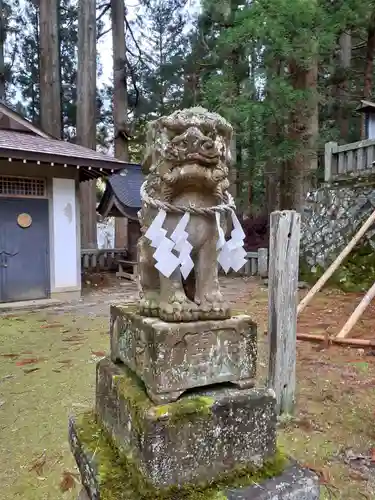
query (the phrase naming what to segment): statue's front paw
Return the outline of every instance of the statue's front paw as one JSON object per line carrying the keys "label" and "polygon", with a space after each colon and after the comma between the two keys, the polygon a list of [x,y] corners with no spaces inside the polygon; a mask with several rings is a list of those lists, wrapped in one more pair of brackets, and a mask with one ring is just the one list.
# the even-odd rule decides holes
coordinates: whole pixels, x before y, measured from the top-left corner
{"label": "statue's front paw", "polygon": [[160,300],[159,293],[155,292],[146,292],[140,300],[139,308],[140,310],[140,314],[144,316],[153,317],[158,317],[159,313],[159,304]]}
{"label": "statue's front paw", "polygon": [[198,319],[198,306],[193,302],[188,299],[184,296],[177,295],[172,297],[168,302],[161,302],[159,310],[159,317],[163,320],[169,322],[183,322],[194,321]]}
{"label": "statue's front paw", "polygon": [[225,301],[223,296],[220,291],[205,293],[202,297],[196,297],[196,301],[199,305],[199,313],[200,319],[224,319],[229,318],[231,314],[229,304]]}

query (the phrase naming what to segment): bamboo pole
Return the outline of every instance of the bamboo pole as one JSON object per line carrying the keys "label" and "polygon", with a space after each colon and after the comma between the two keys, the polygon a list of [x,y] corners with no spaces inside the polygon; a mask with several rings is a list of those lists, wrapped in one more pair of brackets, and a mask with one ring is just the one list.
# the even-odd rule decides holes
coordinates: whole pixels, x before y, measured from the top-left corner
{"label": "bamboo pole", "polygon": [[372,300],[375,296],[375,282],[370,289],[362,299],[360,303],[356,308],[343,327],[336,337],[338,339],[345,338],[355,325],[358,321],[361,316]]}
{"label": "bamboo pole", "polygon": [[[365,339],[343,338],[338,339],[337,337],[328,337],[328,343],[331,344],[345,345],[355,347],[375,347],[375,340]],[[327,341],[327,337],[323,335],[298,333],[297,336],[297,340],[316,342],[323,342]]]}
{"label": "bamboo pole", "polygon": [[375,211],[374,211],[356,234],[335,260],[316,283],[302,300],[298,306],[297,311],[297,316],[301,313],[310,302],[315,295],[319,292],[326,282],[349,254],[351,251],[366,232],[373,224],[375,221]]}

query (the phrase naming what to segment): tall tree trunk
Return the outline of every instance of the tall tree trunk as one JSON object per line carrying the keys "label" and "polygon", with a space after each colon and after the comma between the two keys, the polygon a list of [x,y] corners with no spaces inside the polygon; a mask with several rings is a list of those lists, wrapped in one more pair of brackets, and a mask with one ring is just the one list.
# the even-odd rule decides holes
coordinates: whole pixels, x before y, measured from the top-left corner
{"label": "tall tree trunk", "polygon": [[311,177],[316,170],[317,165],[316,146],[316,142],[318,130],[318,119],[317,115],[318,109],[317,79],[318,71],[318,59],[314,58],[309,68],[301,67],[295,61],[291,61],[289,65],[289,72],[291,76],[292,85],[295,90],[305,91],[309,94],[308,99],[292,110],[291,115],[288,134],[290,141],[298,147],[292,159],[285,162],[282,174],[282,186],[280,192],[280,210],[289,210],[293,209],[301,213],[304,204],[306,193],[311,184]]}
{"label": "tall tree trunk", "polygon": [[5,67],[4,52],[4,48],[6,36],[5,26],[6,22],[5,15],[6,17],[6,12],[5,12],[3,0],[0,0],[0,100],[2,103],[5,99]]}
{"label": "tall tree trunk", "polygon": [[350,115],[349,104],[349,95],[348,86],[349,74],[351,65],[352,41],[351,32],[345,32],[340,35],[339,41],[340,51],[337,87],[338,109],[337,107],[338,115],[337,117],[340,130],[340,137],[346,142],[348,141],[349,133],[349,119]]}
{"label": "tall tree trunk", "polygon": [[[113,106],[113,111],[115,135],[115,157],[124,161],[129,161],[129,148],[127,138],[129,133],[128,126],[128,103],[127,82],[126,59],[126,47],[124,21],[126,14],[124,0],[111,0],[112,37],[113,49],[113,77],[114,83]],[[127,219],[121,218],[116,218],[115,223],[115,246],[118,248],[126,247],[128,242],[127,233]]]}
{"label": "tall tree trunk", "polygon": [[[280,201],[280,187],[281,165],[274,157],[269,157],[266,162],[264,173],[265,179],[265,199],[266,197],[265,209],[268,221],[269,221],[269,217],[272,212],[279,209]],[[270,84],[274,76],[279,77],[283,71],[281,60],[273,59],[268,72],[267,94],[266,99],[271,102],[274,98]],[[277,142],[279,142],[280,132],[280,127],[274,119],[269,119],[266,128],[267,137],[272,137]]]}
{"label": "tall tree trunk", "polygon": [[58,7],[58,0],[40,0],[39,4],[40,8],[40,14],[39,18],[40,24],[40,106],[41,126],[43,130],[57,138],[61,138],[62,134],[61,119],[61,82],[60,69],[59,46]]}
{"label": "tall tree trunk", "polygon": [[[367,31],[367,39],[366,58],[364,79],[363,99],[368,99],[372,96],[373,78],[374,65],[375,47],[375,12],[373,12],[370,21]],[[365,122],[366,118],[364,112],[361,115],[361,139],[366,139],[366,131]]]}
{"label": "tall tree trunk", "polygon": [[[96,150],[96,144],[96,25],[96,0],[79,0],[78,11],[78,66],[79,70],[77,73],[77,143],[81,145]],[[80,190],[81,222],[81,244],[82,248],[97,248],[96,192],[96,180],[80,183]]]}

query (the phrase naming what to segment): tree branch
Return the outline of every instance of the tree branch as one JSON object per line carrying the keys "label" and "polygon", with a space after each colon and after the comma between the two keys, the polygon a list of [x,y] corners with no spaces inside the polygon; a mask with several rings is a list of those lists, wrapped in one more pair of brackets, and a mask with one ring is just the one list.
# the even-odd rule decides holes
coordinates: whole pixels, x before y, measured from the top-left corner
{"label": "tree branch", "polygon": [[97,15],[96,22],[99,22],[106,13],[110,8],[110,4],[109,3],[101,6],[102,10],[98,16]]}
{"label": "tree branch", "polygon": [[98,40],[102,37],[108,33],[112,30],[112,27],[111,27],[106,30],[98,34],[97,39]]}

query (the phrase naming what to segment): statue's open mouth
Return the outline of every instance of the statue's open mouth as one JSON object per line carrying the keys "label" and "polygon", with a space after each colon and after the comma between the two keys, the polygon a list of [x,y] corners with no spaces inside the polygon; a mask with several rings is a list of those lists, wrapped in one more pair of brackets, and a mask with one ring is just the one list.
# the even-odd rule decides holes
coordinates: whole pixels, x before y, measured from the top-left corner
{"label": "statue's open mouth", "polygon": [[215,152],[211,151],[213,152],[200,152],[188,153],[185,158],[185,162],[189,163],[193,163],[206,166],[215,165],[218,163],[219,159],[219,152]]}

